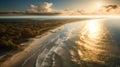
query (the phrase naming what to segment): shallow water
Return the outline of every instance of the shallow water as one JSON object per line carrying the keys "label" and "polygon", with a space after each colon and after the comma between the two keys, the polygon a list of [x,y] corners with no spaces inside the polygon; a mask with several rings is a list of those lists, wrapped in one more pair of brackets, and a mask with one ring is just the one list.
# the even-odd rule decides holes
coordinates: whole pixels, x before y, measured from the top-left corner
{"label": "shallow water", "polygon": [[[106,18],[108,19],[94,19],[82,21],[72,23],[65,25],[63,29],[55,33],[48,38],[49,42],[47,40],[46,44],[48,44],[48,46],[43,52],[39,54],[38,58],[36,60],[36,67],[119,67],[120,65],[120,50],[119,52],[120,46],[120,23],[119,25],[120,18],[115,19],[115,18],[113,19],[109,18],[111,19]],[[45,59],[42,59],[43,58]]]}

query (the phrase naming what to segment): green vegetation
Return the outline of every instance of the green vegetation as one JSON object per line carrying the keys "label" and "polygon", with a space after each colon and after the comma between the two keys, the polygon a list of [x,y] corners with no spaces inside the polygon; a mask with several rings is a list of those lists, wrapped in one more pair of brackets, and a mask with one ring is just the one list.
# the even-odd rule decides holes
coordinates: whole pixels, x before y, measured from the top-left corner
{"label": "green vegetation", "polygon": [[[12,20],[8,21],[0,21],[0,52],[12,50],[10,49],[17,49],[23,46],[20,45],[20,44],[27,41],[29,37],[30,38],[35,37],[35,36],[40,35],[49,30],[57,27],[61,25],[66,23],[81,20],[79,19],[66,19],[62,20],[26,20],[18,21],[20,20],[16,21]],[[15,22],[12,22],[13,21]]]}

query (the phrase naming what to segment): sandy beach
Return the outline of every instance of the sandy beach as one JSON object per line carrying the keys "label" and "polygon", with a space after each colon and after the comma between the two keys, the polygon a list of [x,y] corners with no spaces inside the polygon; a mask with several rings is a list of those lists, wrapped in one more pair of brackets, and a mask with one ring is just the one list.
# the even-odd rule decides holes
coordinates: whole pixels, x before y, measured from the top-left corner
{"label": "sandy beach", "polygon": [[[31,53],[34,53],[36,51],[36,49],[41,46],[41,43],[45,40],[53,33],[61,29],[63,27],[63,25],[55,29],[53,29],[46,32],[44,34],[37,36],[35,38],[31,38],[31,40],[25,43],[23,43],[24,45],[28,45],[24,47],[24,50],[20,51],[18,53],[17,52],[12,56],[11,57],[8,57],[8,59],[0,65],[0,67],[16,67],[17,64],[21,62],[25,62],[25,61],[21,61],[25,59],[28,58]],[[32,40],[32,41],[31,41]]]}

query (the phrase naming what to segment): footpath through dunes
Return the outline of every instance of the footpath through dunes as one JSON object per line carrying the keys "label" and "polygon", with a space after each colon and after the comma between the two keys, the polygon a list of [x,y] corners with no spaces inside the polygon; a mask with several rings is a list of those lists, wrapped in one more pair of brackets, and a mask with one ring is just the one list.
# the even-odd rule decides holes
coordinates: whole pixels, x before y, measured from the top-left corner
{"label": "footpath through dunes", "polygon": [[[35,51],[36,48],[37,50],[38,44],[40,47],[40,43],[46,39],[49,34],[50,36],[50,33],[46,33],[48,35],[43,35],[45,34],[44,32],[50,31],[51,33],[55,33],[56,31],[56,30],[60,30],[61,29],[57,27],[59,27],[64,24],[77,21],[84,20],[86,19],[63,19],[57,20],[59,19],[55,20],[38,20],[22,19],[6,19],[4,22],[2,18],[0,24],[1,28],[0,31],[1,29],[0,35],[1,33],[1,38],[6,38],[4,39],[0,39],[1,43],[4,43],[0,45],[5,48],[4,49],[3,51],[1,47],[1,52],[4,52],[4,50],[9,48],[10,49],[6,51],[8,51],[12,50],[13,52],[6,54],[8,55],[1,54],[3,55],[0,61],[2,64],[3,62],[2,66],[12,67],[12,65],[16,64],[16,65],[23,61],[27,55],[28,58],[28,54],[29,55]],[[35,42],[30,40],[29,42],[28,38],[36,37],[35,36],[37,36],[37,38],[37,40]],[[54,28],[58,28],[55,30],[50,30],[52,29],[56,29]],[[3,42],[8,42],[7,44]],[[16,56],[16,58],[18,59],[14,60]],[[40,40],[39,37],[42,37]],[[40,36],[39,36],[36,35],[42,35]],[[24,43],[22,42],[26,42],[27,43]],[[10,40],[10,42],[7,41]],[[25,41],[28,41],[28,44],[27,42]],[[10,45],[8,46],[5,45]],[[25,31],[26,29],[26,33]],[[36,51],[35,53],[37,53]],[[21,44],[22,43],[24,44]]]}

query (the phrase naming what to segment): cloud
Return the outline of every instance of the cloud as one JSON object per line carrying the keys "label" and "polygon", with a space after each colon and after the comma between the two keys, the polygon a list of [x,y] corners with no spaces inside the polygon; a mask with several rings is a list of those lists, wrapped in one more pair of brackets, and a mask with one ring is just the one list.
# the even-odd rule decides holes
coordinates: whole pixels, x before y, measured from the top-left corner
{"label": "cloud", "polygon": [[118,7],[118,5],[106,5],[103,7],[107,9],[105,10],[108,12],[111,10],[119,8]]}
{"label": "cloud", "polygon": [[44,3],[40,3],[40,4],[36,6],[37,5],[30,5],[30,6],[27,10],[28,13],[48,13],[53,14],[66,15],[107,15],[118,14],[116,15],[120,14],[120,6],[119,5],[115,5],[111,4],[102,6],[100,9],[92,9],[95,11],[91,11],[82,9],[70,9],[68,8],[64,10],[57,10],[53,9],[55,10],[52,9],[53,3],[43,2]]}
{"label": "cloud", "polygon": [[110,5],[105,5],[101,7],[101,8],[90,13],[88,14],[99,15],[120,15],[120,6],[118,5],[108,4]]}
{"label": "cloud", "polygon": [[38,6],[32,5],[31,4],[29,9],[27,9],[27,12],[32,13],[43,13],[52,12],[52,7],[53,3],[43,2],[44,3],[40,3]]}
{"label": "cloud", "polygon": [[84,15],[85,14],[85,10],[81,9],[73,9],[67,8],[64,10],[58,10],[57,12],[61,14],[62,15]]}
{"label": "cloud", "polygon": [[29,9],[27,9],[27,12],[34,13],[38,12],[37,7],[38,6],[32,5],[31,4]]}
{"label": "cloud", "polygon": [[43,2],[45,3],[41,3],[38,7],[38,11],[41,12],[51,12],[52,11],[52,7],[53,3]]}
{"label": "cloud", "polygon": [[105,4],[107,5],[103,5],[100,9],[93,9],[93,11],[91,11],[83,9],[68,9],[61,11],[61,14],[64,15],[120,15],[120,6],[118,5],[108,4],[110,5]]}
{"label": "cloud", "polygon": [[104,12],[106,12],[108,14],[120,14],[120,6],[118,5],[105,5],[103,8]]}
{"label": "cloud", "polygon": [[74,9],[70,9],[68,8],[64,10],[54,10],[52,9],[53,3],[43,2],[44,3],[40,3],[40,4],[36,6],[37,5],[29,5],[31,6],[27,9],[27,13],[54,13],[52,14],[56,13],[54,14],[65,15],[80,15],[84,13],[84,11],[82,10]]}

